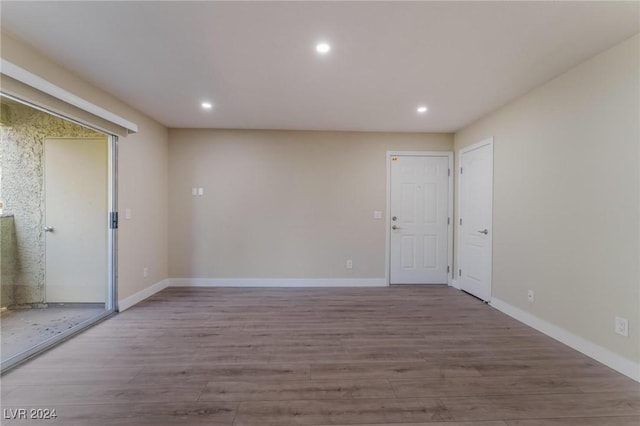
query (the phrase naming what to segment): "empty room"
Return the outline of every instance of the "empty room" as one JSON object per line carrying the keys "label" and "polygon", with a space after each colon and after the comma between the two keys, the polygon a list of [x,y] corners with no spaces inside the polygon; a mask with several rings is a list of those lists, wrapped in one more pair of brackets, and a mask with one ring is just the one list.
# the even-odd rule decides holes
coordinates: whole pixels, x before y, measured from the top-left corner
{"label": "empty room", "polygon": [[636,426],[640,424],[640,2],[199,1],[2,1],[0,8],[0,424],[56,424],[68,426],[164,425],[271,426]]}

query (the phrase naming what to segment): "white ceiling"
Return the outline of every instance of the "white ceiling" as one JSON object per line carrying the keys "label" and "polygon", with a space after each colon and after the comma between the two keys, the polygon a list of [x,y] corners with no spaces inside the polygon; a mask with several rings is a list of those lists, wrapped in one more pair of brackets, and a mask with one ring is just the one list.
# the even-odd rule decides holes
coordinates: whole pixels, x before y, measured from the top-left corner
{"label": "white ceiling", "polygon": [[[15,2],[2,0],[2,29],[29,44],[63,66],[168,126],[177,127],[453,132],[605,49],[640,32],[640,2],[210,2]],[[333,45],[330,54],[320,58],[313,49],[320,39]],[[203,111],[199,104],[208,99],[216,106],[210,111]],[[430,112],[422,116],[416,113],[418,104],[427,104]]]}

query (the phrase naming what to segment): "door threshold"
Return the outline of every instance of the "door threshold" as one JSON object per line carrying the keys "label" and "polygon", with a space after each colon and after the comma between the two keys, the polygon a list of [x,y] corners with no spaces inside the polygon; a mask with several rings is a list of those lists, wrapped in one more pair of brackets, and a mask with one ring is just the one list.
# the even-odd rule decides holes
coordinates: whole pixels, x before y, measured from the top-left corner
{"label": "door threshold", "polygon": [[461,291],[474,298],[486,304],[489,304],[489,302],[488,300],[484,300],[469,292],[465,290],[461,289]]}

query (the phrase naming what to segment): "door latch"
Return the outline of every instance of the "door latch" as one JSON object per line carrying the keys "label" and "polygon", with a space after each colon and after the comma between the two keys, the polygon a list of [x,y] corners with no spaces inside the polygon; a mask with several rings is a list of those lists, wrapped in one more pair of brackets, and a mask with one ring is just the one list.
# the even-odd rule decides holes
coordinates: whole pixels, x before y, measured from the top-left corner
{"label": "door latch", "polygon": [[111,212],[110,215],[110,229],[118,229],[118,212]]}

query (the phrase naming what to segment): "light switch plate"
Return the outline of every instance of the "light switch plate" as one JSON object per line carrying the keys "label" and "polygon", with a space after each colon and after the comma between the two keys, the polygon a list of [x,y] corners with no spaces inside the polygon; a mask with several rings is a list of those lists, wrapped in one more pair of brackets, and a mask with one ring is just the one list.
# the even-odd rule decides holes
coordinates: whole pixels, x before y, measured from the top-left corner
{"label": "light switch plate", "polygon": [[373,216],[374,219],[382,219],[383,216],[382,211],[374,211]]}
{"label": "light switch plate", "polygon": [[193,187],[192,190],[192,195],[195,196],[197,195],[197,188]]}
{"label": "light switch plate", "polygon": [[198,189],[198,195],[201,196],[203,195],[203,188],[201,187],[199,188]]}
{"label": "light switch plate", "polygon": [[126,208],[125,211],[125,219],[131,219],[132,215],[131,212],[131,208]]}

